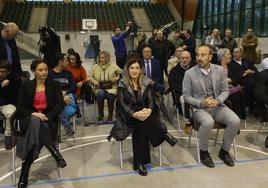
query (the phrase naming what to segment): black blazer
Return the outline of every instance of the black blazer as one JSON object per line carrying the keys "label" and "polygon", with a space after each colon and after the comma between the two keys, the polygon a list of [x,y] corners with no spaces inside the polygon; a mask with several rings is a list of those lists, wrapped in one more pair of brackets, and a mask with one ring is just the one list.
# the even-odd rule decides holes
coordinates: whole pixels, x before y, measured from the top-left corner
{"label": "black blazer", "polygon": [[[16,44],[15,39],[13,39],[8,41],[8,44],[10,48],[11,49],[13,62],[12,63],[12,69],[13,73],[14,73],[19,76],[22,76],[22,70],[20,60],[18,49]],[[0,33],[0,60],[6,60],[8,59],[7,54],[6,45],[5,47],[5,42],[1,35],[1,31]]]}
{"label": "black blazer", "polygon": [[242,78],[242,76],[240,68],[236,65],[237,63],[232,61],[232,62],[227,65],[228,69],[228,78],[230,78],[232,82],[231,84],[234,86],[237,86],[239,84],[241,86],[243,85]]}
{"label": "black blazer", "polygon": [[[48,122],[52,130],[52,134],[53,138],[55,138],[57,131],[58,123],[58,119],[60,114],[64,108],[65,105],[60,87],[58,83],[48,78],[47,79],[45,83],[45,91],[47,103],[47,108],[41,113],[44,113],[47,117],[49,119]],[[30,122],[30,118],[32,113],[38,111],[33,107],[33,103],[36,89],[36,79],[31,80],[23,82],[20,91],[19,95],[18,108],[18,116],[20,120],[20,127],[23,135],[27,133],[27,129]]]}

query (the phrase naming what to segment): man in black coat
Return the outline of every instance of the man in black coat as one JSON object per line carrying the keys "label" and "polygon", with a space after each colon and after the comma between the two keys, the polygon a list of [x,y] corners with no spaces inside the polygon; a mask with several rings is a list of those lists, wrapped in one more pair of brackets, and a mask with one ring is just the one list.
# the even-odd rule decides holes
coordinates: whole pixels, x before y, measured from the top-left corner
{"label": "man in black coat", "polygon": [[0,60],[6,60],[11,66],[11,71],[15,74],[19,76],[22,76],[22,71],[18,49],[16,44],[15,37],[19,32],[19,28],[15,23],[11,22],[8,22],[1,31],[0,38]]}
{"label": "man in black coat", "polygon": [[191,55],[188,51],[184,51],[180,53],[180,61],[175,67],[171,69],[168,79],[169,84],[172,92],[174,102],[176,106],[180,111],[181,112],[183,111],[184,113],[183,114],[185,119],[186,125],[185,130],[187,134],[189,132],[188,128],[190,124],[189,118],[190,120],[190,115],[189,104],[185,103],[184,102],[182,95],[182,84],[185,72],[194,65],[194,64],[191,59]]}
{"label": "man in black coat", "polygon": [[164,74],[168,75],[167,68],[167,63],[169,58],[173,55],[175,51],[175,47],[170,41],[165,39],[163,35],[163,32],[159,30],[158,32],[157,30],[157,40],[153,41],[150,45],[151,49],[152,49],[152,53],[155,59],[157,59],[160,63],[162,70],[166,73]]}
{"label": "man in black coat", "polygon": [[12,133],[11,120],[14,115],[16,111],[17,102],[18,98],[18,92],[20,88],[21,80],[21,78],[12,72],[10,64],[6,61],[0,61],[0,112],[5,116],[6,120],[6,125],[4,135],[5,133],[5,143],[6,149],[11,149],[12,147]]}
{"label": "man in black coat", "polygon": [[190,30],[186,30],[184,34],[185,35],[185,39],[183,49],[188,51],[189,52],[190,52],[192,60],[193,61],[197,60],[196,59],[196,42]]}
{"label": "man in black coat", "polygon": [[255,98],[253,93],[253,89],[255,81],[256,76],[258,72],[257,68],[255,67],[253,62],[242,58],[243,52],[242,48],[240,47],[238,47],[234,49],[233,53],[233,57],[234,57],[232,61],[238,70],[239,70],[242,81],[241,80],[243,87],[244,85],[243,91],[244,89],[246,106],[247,107],[249,108],[249,112],[252,113],[254,112],[255,100]]}

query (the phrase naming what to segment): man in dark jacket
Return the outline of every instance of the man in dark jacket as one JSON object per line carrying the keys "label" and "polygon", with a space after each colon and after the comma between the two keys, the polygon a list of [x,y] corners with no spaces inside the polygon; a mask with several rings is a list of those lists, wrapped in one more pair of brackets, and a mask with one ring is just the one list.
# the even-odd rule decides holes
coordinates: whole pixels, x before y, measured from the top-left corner
{"label": "man in dark jacket", "polygon": [[175,46],[169,41],[164,38],[163,33],[163,32],[159,30],[157,33],[157,40],[153,41],[151,44],[152,53],[155,59],[156,59],[161,62],[160,63],[162,69],[168,76],[167,67],[167,63],[169,58],[174,54],[175,50]]}
{"label": "man in dark jacket", "polygon": [[228,48],[230,51],[232,53],[234,49],[235,48],[237,47],[237,43],[235,39],[235,38],[232,37],[232,32],[231,30],[227,28],[225,31],[225,37],[222,42],[222,48]]}
{"label": "man in dark jacket", "polygon": [[197,60],[196,59],[196,43],[195,39],[192,34],[190,30],[186,30],[184,34],[185,36],[184,47],[183,45],[184,50],[188,50],[186,51],[190,52],[192,60],[193,61]]}
{"label": "man in dark jacket", "polygon": [[119,27],[115,28],[113,32],[114,32],[114,36],[112,37],[112,41],[115,51],[116,60],[116,64],[122,69],[123,69],[126,62],[127,55],[127,51],[126,46],[125,39],[130,33],[130,26],[127,26],[125,31],[123,32],[121,32],[121,29]]}
{"label": "man in dark jacket", "polygon": [[6,61],[2,61],[1,59],[0,64],[0,84],[1,82],[0,91],[0,112],[6,119],[6,125],[4,135],[5,133],[5,143],[6,149],[11,149],[12,147],[12,133],[11,120],[15,113],[17,104],[18,96],[19,91],[21,82],[21,78],[15,74],[11,71],[11,65]]}
{"label": "man in dark jacket", "polygon": [[189,133],[190,117],[190,113],[189,104],[185,103],[184,102],[182,95],[182,84],[185,72],[194,65],[194,64],[191,59],[191,55],[188,51],[184,51],[180,53],[180,61],[175,67],[171,69],[168,79],[169,83],[171,89],[174,102],[174,103],[176,106],[180,111],[180,112],[184,112],[183,114],[184,116],[186,125],[185,126],[185,132],[188,133]]}
{"label": "man in dark jacket", "polygon": [[15,36],[19,33],[19,28],[15,23],[11,22],[8,22],[1,31],[0,38],[0,60],[6,60],[11,66],[11,71],[17,75],[20,76],[22,76],[22,70],[18,50],[15,39],[14,40]]}
{"label": "man in dark jacket", "polygon": [[242,48],[238,47],[234,49],[233,54],[233,58],[232,63],[234,63],[239,71],[242,79],[242,83],[244,86],[243,91],[244,89],[246,106],[247,107],[249,108],[249,112],[252,113],[254,112],[255,100],[254,94],[253,93],[253,89],[255,81],[256,73],[257,75],[258,71],[253,62],[242,58],[243,52]]}

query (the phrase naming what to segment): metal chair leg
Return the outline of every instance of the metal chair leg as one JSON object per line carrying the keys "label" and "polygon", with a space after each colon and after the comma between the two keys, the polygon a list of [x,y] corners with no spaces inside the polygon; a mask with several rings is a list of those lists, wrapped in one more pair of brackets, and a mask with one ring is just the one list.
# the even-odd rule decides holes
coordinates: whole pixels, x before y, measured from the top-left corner
{"label": "metal chair leg", "polygon": [[123,143],[121,140],[119,143],[119,147],[120,161],[120,167],[122,171],[124,167],[123,164]]}
{"label": "metal chair leg", "polygon": [[261,131],[261,129],[264,123],[260,123],[260,125],[259,129],[255,138],[254,144],[256,145],[259,137],[259,135]]}
{"label": "metal chair leg", "polygon": [[234,157],[237,162],[238,157],[237,159],[237,155],[236,142],[234,138],[233,143]]}
{"label": "metal chair leg", "polygon": [[191,127],[188,139],[188,147],[190,147],[191,139],[193,131],[193,127],[192,129]]}
{"label": "metal chair leg", "polygon": [[198,131],[196,131],[196,142],[197,148],[196,146],[197,150],[197,154],[198,162],[200,165],[201,162],[200,157],[200,153],[199,142]]}
{"label": "metal chair leg", "polygon": [[159,166],[162,166],[162,150],[161,143],[158,147],[159,151]]}
{"label": "metal chair leg", "polygon": [[178,126],[178,130],[180,134],[181,131],[180,119],[179,114],[179,110],[180,109],[176,108],[177,120]]}
{"label": "metal chair leg", "polygon": [[244,128],[247,129],[247,123],[246,119],[243,120]]}
{"label": "metal chair leg", "polygon": [[16,186],[16,162],[15,164],[16,160],[16,149],[15,148],[17,147],[13,147],[12,150],[12,185],[15,186]]}
{"label": "metal chair leg", "polygon": [[[64,178],[63,177],[62,168],[58,168],[59,174],[59,178],[60,180]],[[61,144],[59,142],[58,147],[59,152],[61,152]]]}
{"label": "metal chair leg", "polygon": [[218,138],[219,130],[220,129],[217,129],[216,136],[214,142],[214,146],[216,146]]}

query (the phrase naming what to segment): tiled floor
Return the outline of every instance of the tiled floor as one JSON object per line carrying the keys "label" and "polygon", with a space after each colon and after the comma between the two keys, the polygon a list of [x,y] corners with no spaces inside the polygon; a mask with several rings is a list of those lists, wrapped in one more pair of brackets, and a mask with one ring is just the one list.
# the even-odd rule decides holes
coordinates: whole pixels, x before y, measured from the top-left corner
{"label": "tiled floor", "polygon": [[[264,188],[268,187],[268,154],[263,145],[267,133],[263,132],[260,136],[257,146],[253,144],[258,124],[254,118],[247,119],[247,129],[241,128],[241,134],[236,137],[238,156],[238,160],[235,166],[231,168],[224,165],[217,156],[221,144],[213,147],[213,140],[211,140],[210,151],[216,166],[213,170],[197,164],[196,159],[196,153],[195,140],[193,140],[190,149],[187,145],[188,136],[182,132],[179,135],[176,125],[168,127],[172,134],[179,139],[179,145],[172,148],[166,143],[162,143],[162,167],[159,166],[159,162],[158,147],[151,150],[152,164],[148,166],[149,172],[148,177],[142,177],[136,174],[132,169],[132,153],[131,138],[123,142],[124,169],[120,170],[119,149],[119,144],[115,142],[108,143],[106,139],[112,125],[97,125],[93,124],[87,128],[83,126],[83,119],[77,119],[77,132],[74,140],[63,135],[62,153],[68,164],[62,171],[63,177],[59,180],[59,175],[54,161],[51,157],[47,157],[47,152],[44,148],[38,161],[32,166],[29,179],[30,183],[30,187],[40,187],[45,188],[52,187],[81,188],[96,187],[100,188],[135,187],[164,187],[175,188],[179,187],[186,188],[214,187],[229,188],[237,188],[241,186],[248,188]],[[11,187],[11,176],[4,178],[7,173],[11,171],[11,151],[4,150],[0,152],[0,188]],[[86,106],[86,121],[93,121],[95,114],[95,106],[92,104]],[[21,161],[17,158],[15,166],[20,167]],[[18,182],[20,170],[18,169],[16,173]],[[0,148],[3,148],[2,139],[0,142]],[[174,123],[176,116],[174,112]],[[215,136],[215,131],[211,137]]]}

